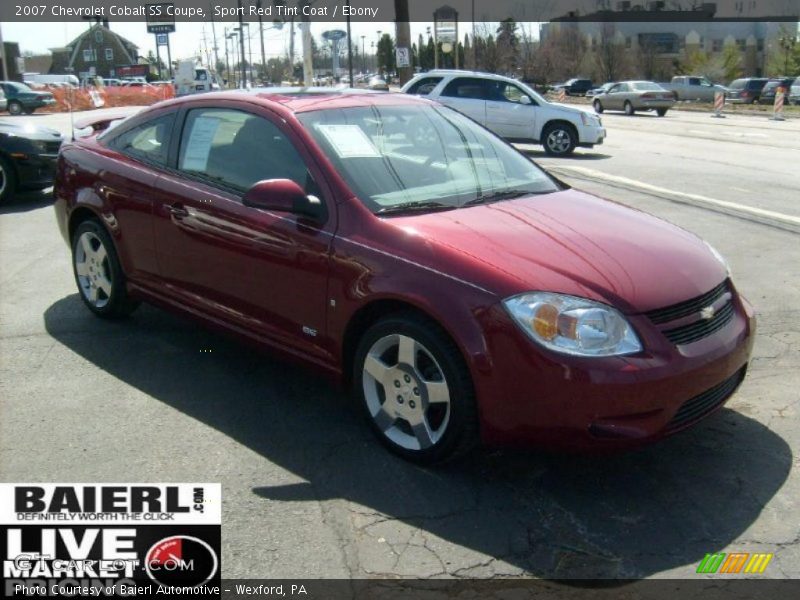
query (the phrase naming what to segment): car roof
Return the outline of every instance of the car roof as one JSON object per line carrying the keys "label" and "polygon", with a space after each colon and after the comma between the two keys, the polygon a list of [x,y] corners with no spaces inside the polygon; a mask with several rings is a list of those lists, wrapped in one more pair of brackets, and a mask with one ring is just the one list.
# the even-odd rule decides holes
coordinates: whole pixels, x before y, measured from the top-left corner
{"label": "car roof", "polygon": [[218,99],[223,100],[229,99],[253,101],[260,101],[266,105],[277,104],[289,112],[298,113],[322,110],[372,106],[386,106],[431,104],[428,100],[405,94],[383,92],[350,88],[334,89],[327,87],[269,87],[246,90],[215,91],[203,94],[195,94],[181,97],[159,104],[163,106],[169,104],[178,104],[200,100]]}

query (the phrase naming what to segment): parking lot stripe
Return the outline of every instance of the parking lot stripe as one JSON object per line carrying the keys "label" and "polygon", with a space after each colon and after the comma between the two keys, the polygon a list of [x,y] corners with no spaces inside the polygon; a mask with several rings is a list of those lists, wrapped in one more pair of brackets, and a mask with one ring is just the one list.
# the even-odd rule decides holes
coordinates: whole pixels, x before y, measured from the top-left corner
{"label": "parking lot stripe", "polygon": [[584,167],[558,165],[547,167],[552,171],[567,177],[581,178],[637,191],[641,191],[673,201],[708,209],[767,224],[794,232],[800,233],[800,217],[778,212],[695,194],[676,191],[646,183]]}

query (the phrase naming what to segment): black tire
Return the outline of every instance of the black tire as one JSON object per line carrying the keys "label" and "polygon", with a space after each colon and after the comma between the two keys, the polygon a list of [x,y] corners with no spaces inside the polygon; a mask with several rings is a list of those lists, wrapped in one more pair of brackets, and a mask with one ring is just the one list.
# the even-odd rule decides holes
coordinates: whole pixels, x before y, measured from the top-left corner
{"label": "black tire", "polygon": [[601,114],[604,112],[604,109],[601,102],[597,99],[593,101],[593,106],[596,113]]}
{"label": "black tire", "polygon": [[669,109],[663,108],[658,108],[660,109],[656,109],[656,110],[658,117],[663,117],[667,114],[668,110]]}
{"label": "black tire", "polygon": [[[117,319],[126,317],[138,307],[139,303],[128,296],[125,277],[118,258],[113,241],[107,231],[98,221],[91,219],[79,224],[72,237],[72,258],[73,272],[80,297],[89,310],[100,318]],[[89,254],[83,249],[84,235],[95,252],[100,250],[100,245],[105,250],[104,257],[90,263]],[[79,262],[89,270],[79,275]],[[96,296],[96,300],[91,300],[92,287]],[[109,284],[106,291],[103,284]]]}
{"label": "black tire", "polygon": [[22,105],[19,101],[13,100],[8,102],[7,107],[9,114],[16,116],[18,116],[24,113],[24,109]]}
{"label": "black tire", "polygon": [[626,100],[624,104],[624,111],[626,115],[631,116],[635,114],[635,110],[631,102]]}
{"label": "black tire", "polygon": [[17,188],[18,183],[16,173],[11,163],[5,158],[0,155],[0,204],[1,204],[13,198]]}
{"label": "black tire", "polygon": [[34,113],[35,109],[35,108],[26,107],[22,109],[25,115],[30,115]]}
{"label": "black tire", "polygon": [[[421,464],[435,464],[455,459],[468,453],[478,445],[478,415],[475,394],[470,373],[458,348],[448,335],[434,322],[413,312],[391,314],[371,326],[361,338],[355,356],[353,377],[354,391],[373,432],[390,451],[410,461]],[[393,349],[394,339],[414,339],[414,368],[408,368],[408,363],[401,362],[399,347]],[[384,384],[370,374],[365,375],[367,359],[373,360],[380,353],[379,366],[393,382]],[[443,384],[448,392],[448,401],[445,409],[442,404],[428,402],[430,386]],[[425,439],[429,445],[425,447],[414,429],[413,420],[419,418],[419,412],[423,415],[424,429],[433,433]],[[381,350],[383,344],[388,344],[387,349]]]}
{"label": "black tire", "polygon": [[547,155],[554,156],[567,156],[572,154],[578,142],[577,134],[573,127],[564,123],[552,123],[545,126],[542,135],[542,144]]}

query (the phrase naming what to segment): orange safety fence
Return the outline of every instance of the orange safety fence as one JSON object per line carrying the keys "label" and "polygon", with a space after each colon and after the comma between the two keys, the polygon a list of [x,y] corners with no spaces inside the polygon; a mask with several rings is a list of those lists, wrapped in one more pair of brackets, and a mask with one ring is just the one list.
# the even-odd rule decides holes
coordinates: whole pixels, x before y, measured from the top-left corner
{"label": "orange safety fence", "polygon": [[[91,89],[100,93],[100,97],[104,100],[103,108],[150,105],[175,96],[174,87],[166,86],[134,87],[99,87]],[[54,96],[56,103],[38,110],[42,112],[68,112],[72,102],[72,110],[77,111],[89,110],[97,108],[90,95],[90,89],[83,88],[77,89],[57,88],[48,90]]]}

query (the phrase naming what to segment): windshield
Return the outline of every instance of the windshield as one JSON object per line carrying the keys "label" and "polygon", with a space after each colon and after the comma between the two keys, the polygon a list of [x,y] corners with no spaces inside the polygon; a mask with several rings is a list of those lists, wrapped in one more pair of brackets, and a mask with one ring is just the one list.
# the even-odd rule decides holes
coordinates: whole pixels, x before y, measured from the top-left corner
{"label": "windshield", "polygon": [[18,92],[32,92],[33,90],[27,85],[15,82],[8,82],[7,85],[12,89]]}
{"label": "windshield", "polygon": [[405,207],[429,210],[457,208],[464,205],[501,200],[523,195],[555,192],[560,189],[555,182],[528,159],[481,127],[455,111],[444,107],[424,105],[406,106],[376,106],[323,110],[298,114],[299,118],[361,201],[375,213],[399,212]]}

